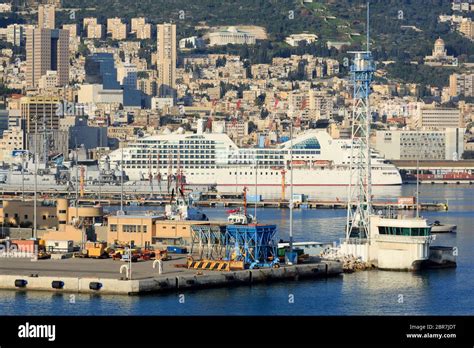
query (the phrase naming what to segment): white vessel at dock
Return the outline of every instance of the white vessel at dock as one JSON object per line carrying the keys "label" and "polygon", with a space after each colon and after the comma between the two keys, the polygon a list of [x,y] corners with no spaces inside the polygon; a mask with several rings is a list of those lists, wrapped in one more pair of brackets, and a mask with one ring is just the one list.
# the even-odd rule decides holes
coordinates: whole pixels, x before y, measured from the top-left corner
{"label": "white vessel at dock", "polygon": [[[143,180],[143,177],[151,174],[153,178],[164,178],[181,172],[186,184],[197,185],[238,186],[255,186],[255,171],[258,175],[258,186],[282,186],[283,181],[289,182],[285,175],[290,163],[290,141],[271,148],[239,148],[226,134],[206,133],[204,134],[168,134],[151,136],[139,139],[125,148],[116,150],[109,154],[111,164],[120,167],[123,152],[123,169],[130,180]],[[347,139],[334,139],[324,130],[311,130],[293,140],[293,171],[295,186],[348,186],[350,181],[351,140]],[[376,153],[372,151],[372,177],[373,185],[383,186],[388,185],[402,185],[402,179],[396,167],[386,161]]]}
{"label": "white vessel at dock", "polygon": [[340,250],[341,255],[354,257],[384,270],[405,270],[410,271],[420,269],[425,261],[429,260],[430,256],[430,245],[435,238],[431,233],[431,228],[426,219],[420,218],[386,217],[373,214],[370,217],[370,235],[366,238],[361,238],[357,237],[344,239],[341,243]]}

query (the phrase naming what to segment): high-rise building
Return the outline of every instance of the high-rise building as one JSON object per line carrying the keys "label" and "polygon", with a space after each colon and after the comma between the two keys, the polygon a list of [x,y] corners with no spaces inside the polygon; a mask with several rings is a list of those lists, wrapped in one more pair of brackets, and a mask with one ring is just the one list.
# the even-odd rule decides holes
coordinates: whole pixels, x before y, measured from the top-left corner
{"label": "high-rise building", "polygon": [[51,29],[55,29],[55,6],[53,5],[39,5],[38,10],[38,27],[41,28]]}
{"label": "high-rise building", "polygon": [[459,26],[459,32],[461,33],[465,36],[470,39],[474,39],[474,22],[469,18],[463,18]]}
{"label": "high-rise building", "polygon": [[136,34],[136,38],[139,39],[150,39],[151,37],[151,24],[147,24],[145,19],[144,17],[141,17],[137,18],[132,18],[131,21],[131,33],[132,33]]}
{"label": "high-rise building", "polygon": [[117,79],[118,81],[124,88],[135,89],[137,88],[137,69],[136,65],[131,63],[126,62],[121,64],[120,64],[118,68],[117,69]]}
{"label": "high-rise building", "polygon": [[7,26],[7,42],[11,43],[14,46],[21,46],[21,45],[24,40],[24,29],[22,25],[16,24],[12,24]]}
{"label": "high-rise building", "polygon": [[100,24],[94,24],[92,23],[87,25],[87,38],[92,39],[101,39],[103,35],[103,26]]}
{"label": "high-rise building", "polygon": [[24,129],[26,133],[35,133],[35,127],[40,132],[44,130],[59,130],[59,120],[62,115],[60,111],[61,99],[57,97],[35,96],[37,97],[25,97],[21,98],[21,114],[22,122],[24,125]]}
{"label": "high-rise building", "polygon": [[115,68],[115,64],[113,54],[109,53],[96,53],[87,57],[85,62],[86,84],[98,84],[103,85],[103,88],[107,90],[114,89],[121,89],[117,79],[117,69]]}
{"label": "high-rise building", "polygon": [[146,24],[146,19],[143,17],[140,17],[136,18],[132,18],[131,21],[131,32],[133,33],[137,32],[138,29]]}
{"label": "high-rise building", "polygon": [[71,38],[74,38],[78,36],[77,24],[73,23],[75,24],[64,24],[62,28],[63,30],[67,30],[68,31]]}
{"label": "high-rise building", "polygon": [[83,19],[83,29],[88,29],[86,28],[90,25],[97,25],[97,18],[91,17],[87,17]]}
{"label": "high-rise building", "polygon": [[177,59],[176,44],[176,24],[166,23],[157,25],[157,49],[158,87],[158,93],[160,97],[175,97],[176,63]]}
{"label": "high-rise building", "polygon": [[456,97],[462,95],[468,97],[474,97],[474,74],[451,74],[449,81],[450,82],[449,89],[449,93],[451,97]]}
{"label": "high-rise building", "polygon": [[57,82],[58,86],[63,86],[68,84],[69,80],[69,33],[67,30],[53,29],[32,29],[27,32],[27,43],[26,47],[27,55],[27,82],[29,87],[36,87],[41,77],[49,71],[57,71]]}
{"label": "high-rise building", "polygon": [[112,39],[117,40],[123,40],[127,38],[127,24],[123,23],[121,19],[116,17],[114,18],[108,18],[107,21],[107,34],[111,34]]}
{"label": "high-rise building", "polygon": [[120,18],[116,17],[112,18],[108,18],[107,21],[107,34],[111,34],[114,26],[120,24],[122,24],[122,20]]}
{"label": "high-rise building", "polygon": [[125,40],[127,37],[127,25],[124,23],[118,23],[120,24],[116,24],[112,27],[111,34],[111,38],[114,40]]}

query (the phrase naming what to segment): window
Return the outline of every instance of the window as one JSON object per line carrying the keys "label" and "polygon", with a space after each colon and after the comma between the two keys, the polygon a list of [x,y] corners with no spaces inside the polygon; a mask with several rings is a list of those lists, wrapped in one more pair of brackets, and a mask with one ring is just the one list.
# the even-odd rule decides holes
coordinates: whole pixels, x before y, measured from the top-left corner
{"label": "window", "polygon": [[66,210],[59,210],[59,214],[65,214],[66,212]]}
{"label": "window", "polygon": [[379,226],[379,234],[384,235],[389,235],[410,236],[428,236],[430,232],[430,228],[407,228],[393,227]]}
{"label": "window", "polygon": [[110,231],[113,232],[117,232],[117,225],[115,224],[111,224],[110,227]]}
{"label": "window", "polygon": [[[43,215],[43,220],[46,220],[47,219],[47,215]],[[27,215],[25,215],[25,219],[27,219]]]}

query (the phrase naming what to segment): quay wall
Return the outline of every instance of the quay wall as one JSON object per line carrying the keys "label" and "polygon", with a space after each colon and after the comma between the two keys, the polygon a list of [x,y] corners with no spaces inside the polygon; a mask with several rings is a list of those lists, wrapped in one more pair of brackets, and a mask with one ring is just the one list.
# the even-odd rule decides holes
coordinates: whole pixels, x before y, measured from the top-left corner
{"label": "quay wall", "polygon": [[[217,272],[202,274],[198,271],[194,274],[180,274],[176,272],[149,278],[132,280],[112,279],[106,278],[46,276],[0,275],[0,289],[28,291],[32,290],[77,293],[88,293],[138,295],[147,293],[222,287],[231,287],[256,283],[269,283],[281,281],[291,281],[308,278],[321,278],[340,275],[342,271],[342,263],[334,261],[326,261],[315,264],[305,264],[275,268],[267,268],[226,272]],[[62,282],[62,288],[53,288],[53,282]],[[17,284],[22,280],[26,281],[26,285]],[[90,287],[94,285],[100,284],[99,289]]]}

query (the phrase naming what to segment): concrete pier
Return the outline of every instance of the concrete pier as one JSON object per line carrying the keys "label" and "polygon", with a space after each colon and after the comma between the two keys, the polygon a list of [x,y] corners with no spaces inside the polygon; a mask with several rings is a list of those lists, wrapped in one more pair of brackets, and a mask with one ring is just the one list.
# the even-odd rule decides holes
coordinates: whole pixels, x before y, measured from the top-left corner
{"label": "concrete pier", "polygon": [[222,287],[230,287],[260,283],[269,283],[281,281],[292,281],[308,278],[322,278],[340,275],[342,271],[342,263],[333,261],[327,261],[289,266],[284,265],[278,268],[269,268],[223,272],[190,270],[175,266],[186,262],[186,256],[177,256],[172,260],[164,262],[163,274],[159,275],[157,270],[152,268],[152,262],[141,262],[132,264],[132,280],[126,280],[124,274],[119,274],[120,266],[129,264],[121,261],[84,259],[43,260],[33,261],[26,259],[3,259],[0,268],[0,289],[7,289],[27,291],[32,290],[77,293],[89,293],[135,295],[153,293]]}

